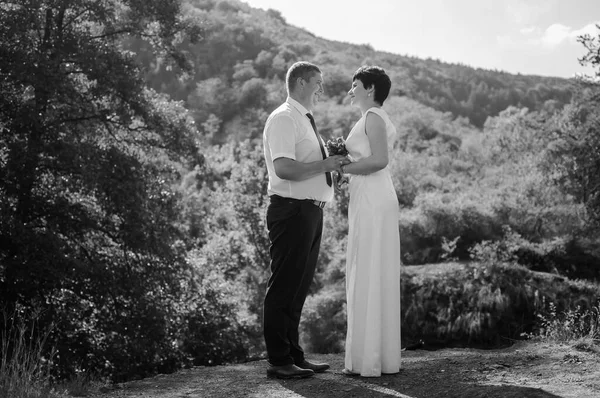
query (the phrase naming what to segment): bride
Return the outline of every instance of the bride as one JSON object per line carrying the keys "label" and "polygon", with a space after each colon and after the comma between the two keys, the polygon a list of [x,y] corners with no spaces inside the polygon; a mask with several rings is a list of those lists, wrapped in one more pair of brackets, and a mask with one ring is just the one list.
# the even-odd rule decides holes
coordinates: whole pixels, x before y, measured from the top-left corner
{"label": "bride", "polygon": [[350,176],[349,189],[349,230],[346,265],[347,329],[344,373],[372,377],[399,372],[401,351],[400,330],[400,243],[398,223],[399,204],[388,167],[388,147],[397,133],[382,105],[390,92],[391,80],[382,68],[374,66],[360,68],[355,72],[349,93],[351,104],[361,110],[362,116],[348,135],[345,145],[353,162],[342,167],[342,171]]}

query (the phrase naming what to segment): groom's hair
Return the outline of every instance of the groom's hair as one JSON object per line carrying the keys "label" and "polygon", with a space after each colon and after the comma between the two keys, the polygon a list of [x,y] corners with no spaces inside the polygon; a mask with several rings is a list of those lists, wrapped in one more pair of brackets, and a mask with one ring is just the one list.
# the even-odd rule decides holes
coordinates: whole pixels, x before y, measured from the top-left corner
{"label": "groom's hair", "polygon": [[374,85],[374,100],[382,106],[389,94],[391,86],[391,81],[389,77],[382,68],[375,66],[362,66],[353,75],[352,81],[360,80],[365,88],[367,89]]}
{"label": "groom's hair", "polygon": [[315,65],[311,63],[303,61],[300,61],[295,63],[288,69],[286,77],[286,86],[288,94],[292,92],[295,88],[297,83],[297,79],[301,77],[302,78],[308,81],[315,73],[321,73],[321,70]]}

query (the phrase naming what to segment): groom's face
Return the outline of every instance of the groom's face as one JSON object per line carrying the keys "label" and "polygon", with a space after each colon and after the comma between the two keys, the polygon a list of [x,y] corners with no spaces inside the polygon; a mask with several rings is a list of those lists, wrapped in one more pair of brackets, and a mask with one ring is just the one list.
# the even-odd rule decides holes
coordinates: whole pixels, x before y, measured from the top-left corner
{"label": "groom's face", "polygon": [[320,98],[324,91],[323,88],[323,78],[321,73],[314,73],[308,80],[304,79],[304,94],[307,99],[307,104],[311,106],[311,111],[316,106]]}

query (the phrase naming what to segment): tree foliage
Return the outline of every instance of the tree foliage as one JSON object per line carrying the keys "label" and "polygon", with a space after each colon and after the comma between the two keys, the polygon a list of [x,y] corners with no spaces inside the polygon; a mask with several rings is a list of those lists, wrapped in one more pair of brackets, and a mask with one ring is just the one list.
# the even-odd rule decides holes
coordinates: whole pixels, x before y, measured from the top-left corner
{"label": "tree foliage", "polygon": [[565,192],[573,196],[576,201],[585,205],[591,226],[596,229],[600,226],[600,106],[600,86],[596,78],[600,75],[600,34],[596,38],[586,34],[578,39],[588,51],[581,60],[582,64],[588,64],[595,68],[595,77],[584,77],[580,79],[580,86],[573,100],[557,118],[551,132],[553,140],[547,152],[546,170],[556,184]]}
{"label": "tree foliage", "polygon": [[[150,2],[66,0],[55,1],[21,0],[0,3],[0,288],[3,306],[11,313],[14,309],[41,308],[44,312],[44,326],[55,324],[51,343],[57,346],[56,367],[63,376],[85,369],[123,379],[158,371],[172,370],[187,362],[187,356],[199,353],[179,347],[185,314],[199,310],[192,302],[203,299],[183,295],[190,271],[185,259],[186,238],[179,226],[179,198],[173,187],[183,169],[202,162],[196,143],[198,137],[195,124],[182,105],[147,87],[133,53],[123,49],[123,39],[142,38],[157,57],[182,70],[187,66],[175,48],[180,41],[196,37],[199,29],[181,16],[179,1],[163,0]],[[217,301],[215,312],[225,314]]]}

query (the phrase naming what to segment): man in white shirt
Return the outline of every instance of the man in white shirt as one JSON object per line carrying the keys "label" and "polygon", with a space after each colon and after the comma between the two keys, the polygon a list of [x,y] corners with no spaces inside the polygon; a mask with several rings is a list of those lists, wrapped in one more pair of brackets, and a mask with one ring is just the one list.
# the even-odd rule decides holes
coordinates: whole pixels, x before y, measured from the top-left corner
{"label": "man in white shirt", "polygon": [[332,171],[339,171],[341,166],[349,162],[348,158],[339,155],[328,157],[324,144],[317,131],[312,112],[323,92],[323,78],[320,70],[316,65],[306,62],[297,62],[289,68],[286,78],[287,100],[271,114],[267,120],[263,135],[264,152],[269,176],[268,192],[270,203],[267,212],[267,224],[271,246],[271,273],[264,302],[264,336],[270,365],[266,375],[281,378],[297,378],[308,377],[328,369],[330,365],[313,363],[306,360],[299,344],[299,326],[302,309],[314,275],[320,246],[323,222],[323,208],[333,197]]}

